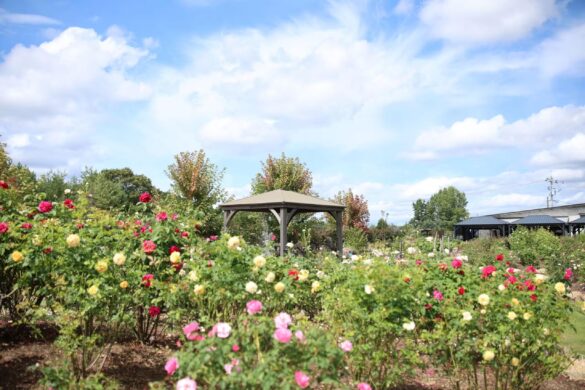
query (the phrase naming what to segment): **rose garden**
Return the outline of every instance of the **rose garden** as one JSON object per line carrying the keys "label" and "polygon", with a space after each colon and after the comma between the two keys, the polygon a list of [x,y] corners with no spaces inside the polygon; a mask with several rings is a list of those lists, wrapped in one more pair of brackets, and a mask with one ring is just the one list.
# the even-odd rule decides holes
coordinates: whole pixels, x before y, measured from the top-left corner
{"label": "rose garden", "polygon": [[[21,387],[16,379],[9,387],[66,389],[128,388],[225,389],[385,389],[392,388],[533,389],[559,377],[577,358],[572,350],[561,344],[562,336],[572,331],[572,318],[582,318],[583,302],[575,300],[571,291],[579,285],[585,249],[583,236],[560,240],[547,232],[520,232],[542,238],[530,247],[556,249],[553,256],[530,258],[518,235],[510,240],[444,241],[411,232],[396,240],[370,243],[367,247],[339,256],[329,248],[302,248],[304,229],[283,258],[275,255],[273,236],[260,244],[250,244],[241,235],[215,232],[205,228],[210,221],[202,210],[179,198],[141,192],[124,211],[98,207],[92,194],[83,190],[65,191],[60,200],[48,200],[46,194],[3,181],[0,190],[0,272],[2,331],[16,338],[23,333],[51,348],[51,355],[31,367],[5,358],[3,366],[29,373]],[[152,376],[128,383],[116,376],[116,370],[125,370],[125,361],[113,363],[113,351],[129,345],[152,352],[156,358]],[[439,378],[433,383],[422,383],[421,378]],[[3,355],[11,346],[10,341],[2,346]]]}

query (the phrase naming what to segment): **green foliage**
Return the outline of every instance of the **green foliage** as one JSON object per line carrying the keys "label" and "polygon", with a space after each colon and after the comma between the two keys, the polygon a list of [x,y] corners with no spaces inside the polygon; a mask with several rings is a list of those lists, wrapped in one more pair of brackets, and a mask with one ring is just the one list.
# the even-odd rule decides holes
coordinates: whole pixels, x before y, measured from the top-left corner
{"label": "green foliage", "polygon": [[508,238],[509,243],[511,248],[519,258],[523,264],[531,264],[536,263],[543,265],[550,263],[557,259],[560,252],[560,240],[554,234],[543,228],[532,230],[522,227],[518,227]]}
{"label": "green foliage", "polygon": [[78,190],[78,185],[74,181],[69,183],[66,179],[66,172],[50,171],[49,172],[41,175],[37,180],[36,188],[37,192],[44,193],[47,200],[61,200],[65,199],[65,189],[74,190]]}
{"label": "green foliage", "polygon": [[442,189],[430,197],[429,202],[419,199],[413,203],[413,208],[414,216],[410,223],[420,229],[430,229],[444,232],[452,230],[454,225],[470,215],[466,209],[467,201],[465,194],[454,187],[450,186]]}
{"label": "green foliage", "polygon": [[334,198],[334,202],[345,206],[343,214],[343,227],[351,227],[365,229],[367,228],[369,221],[369,213],[367,201],[363,195],[354,194],[350,188],[348,191],[340,191]]}
{"label": "green foliage", "polygon": [[258,194],[279,189],[307,194],[311,194],[312,184],[312,175],[309,169],[297,158],[288,157],[283,153],[279,159],[269,155],[265,162],[262,162],[262,171],[258,173],[252,182],[252,194]]}
{"label": "green foliage", "polygon": [[366,233],[360,228],[351,227],[343,230],[344,238],[344,246],[351,249],[355,252],[363,252],[367,248],[368,242]]}

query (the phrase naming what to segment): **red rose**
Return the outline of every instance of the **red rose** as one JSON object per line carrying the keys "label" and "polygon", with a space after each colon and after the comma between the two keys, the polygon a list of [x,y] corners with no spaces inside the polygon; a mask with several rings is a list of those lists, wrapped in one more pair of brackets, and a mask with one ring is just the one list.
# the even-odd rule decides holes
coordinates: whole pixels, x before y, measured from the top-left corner
{"label": "red rose", "polygon": [[172,254],[174,252],[179,252],[180,254],[180,248],[177,246],[174,245],[169,248],[169,254]]}
{"label": "red rose", "polygon": [[288,275],[295,280],[298,280],[299,278],[298,273],[299,275],[299,271],[295,269],[291,269],[288,271]]}
{"label": "red rose", "polygon": [[157,317],[161,312],[161,310],[159,307],[155,306],[151,306],[149,309],[149,316],[153,318]]}
{"label": "red rose", "polygon": [[38,208],[39,212],[44,213],[50,212],[52,210],[53,206],[52,202],[46,201],[41,201],[38,206]]}
{"label": "red rose", "polygon": [[32,229],[33,225],[29,223],[23,223],[21,226],[22,229],[26,229],[28,230]]}
{"label": "red rose", "polygon": [[65,199],[65,201],[63,203],[66,208],[70,209],[74,209],[75,207],[73,203],[73,200],[69,199]]}
{"label": "red rose", "polygon": [[417,266],[421,266],[423,262],[422,261],[421,259],[417,259],[415,262],[415,263]]}
{"label": "red rose", "polygon": [[84,224],[80,223],[76,225],[77,229],[82,229],[84,228]]}
{"label": "red rose", "polygon": [[567,268],[565,271],[564,278],[566,280],[570,280],[572,278],[573,272],[571,268]]}
{"label": "red rose", "polygon": [[143,243],[143,249],[146,254],[149,254],[155,251],[157,247],[157,246],[153,241],[149,240],[145,240]]}
{"label": "red rose", "polygon": [[53,251],[52,247],[48,247],[44,249],[43,248],[43,253],[45,254],[49,254],[53,252]]}
{"label": "red rose", "polygon": [[483,267],[482,272],[482,278],[484,278],[484,279],[490,276],[496,271],[496,267],[492,265],[488,265],[488,266]]}
{"label": "red rose", "polygon": [[9,189],[9,185],[4,181],[0,180],[0,188],[7,189]]}
{"label": "red rose", "polygon": [[536,287],[532,282],[531,280],[526,280],[524,283],[524,284],[528,291],[533,291],[537,288]]}
{"label": "red rose", "polygon": [[508,278],[508,282],[511,284],[515,284],[517,282],[517,278],[515,276],[511,275]]}
{"label": "red rose", "polygon": [[527,267],[525,271],[528,273],[537,273],[537,272],[536,268],[532,265],[531,265]]}
{"label": "red rose", "polygon": [[143,192],[139,197],[139,202],[144,203],[149,203],[152,199],[151,195],[147,192]]}
{"label": "red rose", "polygon": [[498,261],[503,261],[504,259],[504,254],[501,253],[495,256],[497,257],[495,259]]}
{"label": "red rose", "polygon": [[9,227],[8,223],[4,222],[0,222],[0,234],[8,233]]}
{"label": "red rose", "polygon": [[408,277],[406,277],[403,279],[405,283],[408,283],[412,280]]}
{"label": "red rose", "polygon": [[181,237],[186,238],[190,237],[189,236],[189,233],[186,231],[184,231],[181,233]]}
{"label": "red rose", "polygon": [[530,297],[530,299],[534,302],[538,301],[537,300],[537,296],[536,294],[532,294]]}
{"label": "red rose", "polygon": [[142,284],[146,287],[151,287],[151,283],[154,278],[154,275],[152,274],[147,274],[142,277]]}
{"label": "red rose", "polygon": [[162,221],[166,221],[168,218],[168,217],[167,213],[163,211],[163,212],[158,213],[156,216],[156,220],[160,222]]}
{"label": "red rose", "polygon": [[178,263],[172,264],[172,265],[177,272],[181,270],[184,264],[184,263],[180,262],[182,263]]}
{"label": "red rose", "polygon": [[458,294],[460,295],[464,295],[466,291],[464,287],[462,286],[461,285],[458,289]]}

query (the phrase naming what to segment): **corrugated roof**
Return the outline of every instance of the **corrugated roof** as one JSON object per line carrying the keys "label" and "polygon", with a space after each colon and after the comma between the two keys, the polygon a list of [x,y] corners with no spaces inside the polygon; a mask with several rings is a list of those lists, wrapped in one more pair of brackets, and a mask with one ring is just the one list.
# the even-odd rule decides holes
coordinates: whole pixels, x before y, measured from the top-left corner
{"label": "corrugated roof", "polygon": [[492,216],[481,216],[477,217],[473,217],[466,220],[460,222],[455,225],[457,226],[492,226],[505,225],[509,224],[508,222],[498,219]]}
{"label": "corrugated roof", "polygon": [[302,206],[313,206],[330,208],[343,209],[345,206],[329,201],[295,192],[283,190],[276,190],[267,192],[241,199],[230,201],[219,206],[222,207],[247,206],[275,205],[280,204],[286,204]]}
{"label": "corrugated roof", "polygon": [[565,222],[556,218],[552,217],[548,215],[534,215],[528,216],[520,219],[512,223],[514,224],[521,225],[553,225],[564,224]]}
{"label": "corrugated roof", "polygon": [[570,222],[572,224],[585,224],[585,216],[583,216],[579,218]]}

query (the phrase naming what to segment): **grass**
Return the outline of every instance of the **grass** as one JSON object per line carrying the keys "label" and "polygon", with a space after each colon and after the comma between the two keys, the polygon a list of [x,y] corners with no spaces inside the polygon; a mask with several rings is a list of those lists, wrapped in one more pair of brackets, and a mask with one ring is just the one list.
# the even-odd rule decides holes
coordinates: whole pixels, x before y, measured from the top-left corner
{"label": "grass", "polygon": [[561,344],[566,347],[570,348],[572,352],[585,357],[585,312],[581,308],[581,302],[575,305],[575,309],[571,315],[570,320],[571,324],[575,327],[576,331],[569,327],[568,326],[561,338]]}

